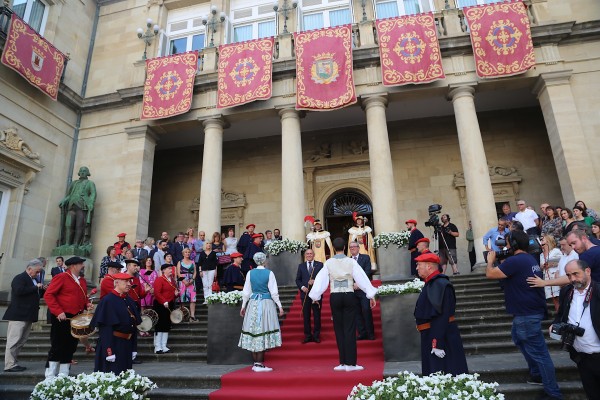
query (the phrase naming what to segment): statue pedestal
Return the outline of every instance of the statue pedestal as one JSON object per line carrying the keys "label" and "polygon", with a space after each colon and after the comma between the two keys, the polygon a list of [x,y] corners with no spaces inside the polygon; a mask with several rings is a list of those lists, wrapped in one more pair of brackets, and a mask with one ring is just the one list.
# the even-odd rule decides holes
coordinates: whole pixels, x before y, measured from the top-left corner
{"label": "statue pedestal", "polygon": [[285,251],[277,255],[269,255],[267,261],[266,267],[274,273],[278,286],[295,286],[295,282],[298,266],[302,261],[302,253],[293,253]]}
{"label": "statue pedestal", "polygon": [[406,246],[398,248],[396,245],[391,245],[387,248],[381,246],[378,250],[378,268],[382,282],[386,282],[410,279],[411,278],[410,265],[410,254]]}
{"label": "statue pedestal", "polygon": [[207,357],[207,364],[229,365],[236,364],[252,364],[252,358],[251,352],[243,349],[238,346],[243,322],[243,318],[239,315],[241,304],[233,306],[222,304],[208,304],[208,311]]}
{"label": "statue pedestal", "polygon": [[92,250],[92,244],[78,246],[72,245],[62,245],[57,247],[52,250],[52,256],[64,256],[66,261],[68,255],[69,256],[90,257]]}
{"label": "statue pedestal", "polygon": [[412,293],[412,294],[380,296],[381,317],[384,354],[385,361],[411,361],[420,360],[421,356],[420,351],[420,332],[415,329],[415,320],[413,314],[414,308],[420,293]]}

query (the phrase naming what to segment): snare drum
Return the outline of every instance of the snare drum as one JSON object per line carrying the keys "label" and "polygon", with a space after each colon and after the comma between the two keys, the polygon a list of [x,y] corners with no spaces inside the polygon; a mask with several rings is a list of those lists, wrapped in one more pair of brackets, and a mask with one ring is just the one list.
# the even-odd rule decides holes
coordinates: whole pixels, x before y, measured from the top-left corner
{"label": "snare drum", "polygon": [[155,326],[158,321],[158,316],[157,312],[151,309],[147,309],[142,311],[141,318],[142,322],[137,326],[138,330],[142,332],[149,332]]}
{"label": "snare drum", "polygon": [[71,335],[75,338],[79,339],[88,337],[95,333],[97,329],[91,329],[89,326],[91,321],[93,317],[93,313],[84,312],[80,314],[73,317],[70,322],[71,328]]}
{"label": "snare drum", "polygon": [[170,315],[170,319],[172,323],[177,324],[189,321],[190,313],[189,309],[185,307],[182,306],[178,308],[171,311]]}

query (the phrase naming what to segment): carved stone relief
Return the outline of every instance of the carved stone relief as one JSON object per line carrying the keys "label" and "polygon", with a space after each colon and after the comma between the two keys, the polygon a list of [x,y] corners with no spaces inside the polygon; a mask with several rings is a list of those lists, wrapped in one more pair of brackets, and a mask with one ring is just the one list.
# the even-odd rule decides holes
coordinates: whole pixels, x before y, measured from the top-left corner
{"label": "carved stone relief", "polygon": [[[243,224],[244,211],[247,204],[246,201],[246,197],[244,193],[228,192],[221,190],[221,225],[235,225],[241,228]],[[191,209],[193,226],[197,227],[199,214],[199,208],[200,198],[198,196],[192,200],[192,204]]]}
{"label": "carved stone relief", "polygon": [[11,127],[0,131],[0,144],[6,148],[22,155],[30,159],[35,160],[39,160],[40,155],[36,152],[33,152],[31,148],[18,134],[16,128]]}
{"label": "carved stone relief", "polygon": [[368,153],[368,145],[367,141],[363,140],[359,140],[353,141],[355,140],[348,142],[348,149],[351,154],[356,155],[360,155]]}
{"label": "carved stone relief", "polygon": [[[488,166],[489,175],[491,180],[494,197],[496,202],[514,202],[520,197],[519,192],[519,185],[522,180],[522,178],[515,167],[496,166]],[[467,206],[466,189],[464,175],[463,171],[455,173],[453,182],[454,186],[459,192],[460,202],[462,207]]]}
{"label": "carved stone relief", "polygon": [[314,163],[321,159],[330,159],[331,157],[331,144],[329,143],[322,143],[314,152],[309,158],[309,161]]}

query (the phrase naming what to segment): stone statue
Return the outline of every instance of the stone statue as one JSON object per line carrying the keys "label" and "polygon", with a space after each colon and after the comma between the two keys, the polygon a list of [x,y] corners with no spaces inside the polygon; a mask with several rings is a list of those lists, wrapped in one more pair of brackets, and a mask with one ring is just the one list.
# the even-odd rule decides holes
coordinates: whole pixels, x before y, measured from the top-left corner
{"label": "stone statue", "polygon": [[58,204],[61,210],[61,228],[59,252],[65,254],[89,255],[91,251],[90,235],[93,216],[94,206],[96,198],[96,189],[95,184],[87,178],[91,176],[88,167],[82,166],[78,171],[79,179],[71,183],[68,189],[66,197]]}

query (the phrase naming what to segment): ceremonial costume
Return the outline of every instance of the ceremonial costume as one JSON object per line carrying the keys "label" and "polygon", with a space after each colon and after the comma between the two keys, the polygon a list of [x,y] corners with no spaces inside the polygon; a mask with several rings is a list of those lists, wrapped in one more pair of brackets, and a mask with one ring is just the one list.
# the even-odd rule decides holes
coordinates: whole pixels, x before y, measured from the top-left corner
{"label": "ceremonial costume", "polygon": [[[242,262],[241,269],[243,273],[246,273],[257,266],[253,258],[256,253],[262,252],[261,247],[256,245],[253,241],[248,246],[245,253],[244,252],[244,257]],[[260,236],[262,235],[256,234],[252,236]]]}
{"label": "ceremonial costume", "polygon": [[[408,250],[410,251],[411,263],[411,274],[415,276],[417,275],[416,267],[417,263],[416,263],[415,259],[419,254],[416,247],[416,242],[420,239],[424,237],[424,236],[416,227],[411,230],[409,239],[408,244]],[[407,223],[410,222],[416,224],[416,220],[408,220]]]}
{"label": "ceremonial costume", "polygon": [[330,256],[334,254],[334,252],[329,232],[321,229],[321,230],[309,233],[306,237],[309,244],[315,255],[314,259],[324,264],[326,260],[326,244],[328,248]]}
{"label": "ceremonial costume", "polygon": [[[121,255],[124,254],[127,249],[131,249],[131,245],[127,242],[126,241],[120,242],[119,241],[114,243],[114,247],[117,255]],[[125,237],[126,235],[125,233],[121,233],[116,237]]]}
{"label": "ceremonial costume", "polygon": [[[414,314],[416,320],[417,328],[421,334],[422,375],[425,376],[440,371],[454,375],[468,373],[466,359],[458,327],[454,321],[454,317],[456,301],[454,289],[447,276],[436,271],[425,279],[425,284],[416,303]],[[445,350],[445,357],[441,358],[432,353],[432,348]]]}
{"label": "ceremonial costume", "polygon": [[[155,353],[159,353],[168,352],[169,350],[166,346],[170,329],[171,329],[170,311],[174,308],[175,293],[177,288],[176,284],[173,280],[166,277],[163,273],[154,283],[154,298],[153,309],[158,313],[158,321],[155,327],[155,336],[154,341],[155,349]],[[168,268],[172,268],[172,265],[167,264],[163,264],[161,270]],[[167,303],[167,307],[165,307],[165,303]]]}
{"label": "ceremonial costume", "polygon": [[[135,350],[135,340],[137,332],[137,325],[141,323],[141,318],[136,304],[127,293],[121,294],[113,290],[101,300],[97,307],[89,327],[96,327],[99,331],[99,338],[96,345],[96,350],[94,371],[120,373],[132,368],[132,354]],[[115,355],[115,360],[111,362],[107,361],[106,357]]]}
{"label": "ceremonial costume", "polygon": [[[245,254],[246,251],[249,245],[252,241],[252,236],[248,232],[244,232],[241,236],[237,244],[237,251],[241,253],[241,254]],[[253,224],[248,224],[245,229],[249,229],[251,226],[255,227],[255,225]]]}
{"label": "ceremonial costume", "polygon": [[100,299],[104,298],[107,295],[114,289],[114,279],[111,274],[107,274],[102,278],[101,282],[100,295]]}
{"label": "ceremonial costume", "polygon": [[[245,277],[241,270],[240,266],[239,266],[234,263],[232,263],[225,269],[223,281],[225,287],[225,291],[229,292],[236,290],[242,290],[245,283]],[[232,259],[235,256],[240,256],[240,253],[232,253]]]}
{"label": "ceremonial costume", "polygon": [[128,293],[129,297],[135,302],[139,310],[141,307],[141,301],[146,295],[146,291],[144,286],[141,282],[139,276],[131,276],[132,280],[132,287]]}
{"label": "ceremonial costume", "polygon": [[[368,255],[371,261],[371,267],[376,270],[376,265],[375,250],[373,246],[373,242],[372,229],[368,226],[362,226],[354,226],[348,229],[349,236],[348,245],[352,242],[357,242],[359,245],[359,253],[362,254]],[[348,247],[348,250],[347,255],[350,256],[350,252]],[[360,215],[357,219],[363,219]]]}
{"label": "ceremonial costume", "polygon": [[[305,342],[312,341],[320,341],[321,319],[321,312],[322,300],[315,304],[302,289],[304,287],[310,290],[313,286],[308,284],[310,280],[314,280],[323,267],[323,263],[316,261],[306,261],[306,262],[299,264],[295,281],[300,293],[300,299],[302,303],[302,308]],[[311,329],[311,313],[313,314],[314,324],[314,330]]]}

